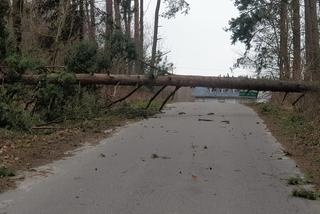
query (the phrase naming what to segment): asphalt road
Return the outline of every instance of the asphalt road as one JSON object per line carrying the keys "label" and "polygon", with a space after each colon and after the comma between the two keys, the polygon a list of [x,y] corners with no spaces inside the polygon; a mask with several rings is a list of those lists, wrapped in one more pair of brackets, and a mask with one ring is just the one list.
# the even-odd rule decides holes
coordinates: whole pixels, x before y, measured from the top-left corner
{"label": "asphalt road", "polygon": [[296,213],[307,214],[320,213],[320,203],[292,197],[291,192],[293,188],[286,184],[286,178],[299,174],[295,163],[284,156],[280,146],[267,130],[261,119],[250,109],[239,104],[230,104],[215,102],[177,103],[163,115],[136,123],[121,129],[115,135],[96,146],[83,148],[72,157],[41,168],[20,185],[17,190],[0,195],[0,214],[15,214],[292,214]]}

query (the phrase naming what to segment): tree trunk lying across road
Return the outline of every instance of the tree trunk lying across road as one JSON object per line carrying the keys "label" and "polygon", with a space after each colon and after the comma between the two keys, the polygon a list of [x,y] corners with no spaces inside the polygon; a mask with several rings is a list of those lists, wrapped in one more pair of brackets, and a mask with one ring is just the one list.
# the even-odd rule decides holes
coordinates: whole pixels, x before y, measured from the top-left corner
{"label": "tree trunk lying across road", "polygon": [[[219,77],[192,76],[176,75],[160,76],[154,79],[149,78],[148,76],[140,75],[118,75],[98,74],[91,75],[89,74],[76,74],[74,83],[79,83],[83,85],[118,85],[134,86],[141,85],[164,86],[191,87],[203,87],[216,88],[237,89],[280,92],[297,92],[320,91],[319,85],[315,83],[284,81],[260,79],[239,78]],[[36,84],[43,79],[43,75],[22,75],[18,81],[31,85]],[[47,77],[47,81],[51,83],[59,83],[58,74],[49,74]],[[10,83],[10,81],[0,74],[0,79],[4,80],[4,82]]]}

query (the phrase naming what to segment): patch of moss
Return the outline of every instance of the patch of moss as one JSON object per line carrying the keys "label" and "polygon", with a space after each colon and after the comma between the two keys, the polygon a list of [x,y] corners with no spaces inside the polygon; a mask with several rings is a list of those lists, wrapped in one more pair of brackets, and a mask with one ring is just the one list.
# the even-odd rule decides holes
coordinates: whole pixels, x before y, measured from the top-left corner
{"label": "patch of moss", "polygon": [[16,175],[14,171],[5,167],[0,167],[0,177],[14,177]]}
{"label": "patch of moss", "polygon": [[294,197],[298,197],[303,198],[310,200],[317,200],[319,197],[319,193],[311,190],[308,190],[303,188],[301,189],[297,189],[293,190],[292,194]]}
{"label": "patch of moss", "polygon": [[290,185],[301,185],[311,183],[306,179],[302,178],[298,176],[299,177],[291,177],[287,179],[287,183]]}

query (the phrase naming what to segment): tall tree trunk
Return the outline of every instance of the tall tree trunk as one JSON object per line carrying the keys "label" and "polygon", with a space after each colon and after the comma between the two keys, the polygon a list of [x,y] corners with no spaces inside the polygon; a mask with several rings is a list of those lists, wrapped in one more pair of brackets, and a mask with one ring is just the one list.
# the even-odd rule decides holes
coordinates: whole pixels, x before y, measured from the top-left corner
{"label": "tall tree trunk", "polygon": [[155,72],[155,68],[154,70],[155,65],[157,50],[158,39],[159,19],[160,8],[161,4],[161,0],[157,0],[157,3],[155,13],[154,29],[153,42],[152,48],[151,63],[150,61],[151,67],[152,75],[156,75]]}
{"label": "tall tree trunk", "polygon": [[90,8],[90,19],[89,34],[90,40],[94,41],[96,44],[96,28],[95,11],[95,0],[89,0]]}
{"label": "tall tree trunk", "polygon": [[114,4],[115,20],[115,26],[120,32],[122,27],[121,24],[121,19],[120,8],[121,0],[114,0]]}
{"label": "tall tree trunk", "polygon": [[106,37],[109,38],[110,38],[113,31],[113,0],[106,0]]}
{"label": "tall tree trunk", "polygon": [[[146,75],[114,75],[110,76],[106,74],[75,74],[74,76],[76,81],[69,82],[70,84],[93,85],[116,85],[131,86],[143,85],[156,86],[165,86],[188,87],[199,87],[218,88],[252,90],[263,91],[286,92],[295,92],[320,91],[320,88],[318,84],[302,82],[284,81],[261,79],[238,78],[226,77],[198,76],[176,75],[172,75],[160,76],[155,79],[151,79]],[[23,83],[31,85],[36,85],[43,80],[43,75],[23,75],[17,81],[0,74],[0,79],[4,80],[5,83],[11,83],[15,81],[23,82]],[[61,82],[58,73],[47,74],[47,83],[60,84]]]}
{"label": "tall tree trunk", "polygon": [[280,65],[280,79],[289,79],[290,77],[290,66],[288,50],[288,5],[287,0],[281,0],[280,7],[280,54],[279,52],[280,61],[279,59]]}
{"label": "tall tree trunk", "polygon": [[[144,60],[144,0],[140,0],[140,40],[139,45],[140,45],[139,49],[140,55],[139,53],[140,60]],[[140,64],[140,70],[143,75],[144,72],[144,64],[142,61]]]}
{"label": "tall tree trunk", "polygon": [[21,55],[22,50],[21,52],[22,34],[22,18],[24,5],[24,1],[22,0],[13,0],[12,3],[12,13],[13,27],[15,39],[15,45],[16,53],[19,55]]}
{"label": "tall tree trunk", "polygon": [[0,3],[0,41],[0,65],[2,61],[6,56],[7,54],[7,47],[6,42],[8,38],[7,32],[8,16],[8,12],[10,8],[10,4],[9,1],[5,1]]}
{"label": "tall tree trunk", "polygon": [[129,37],[127,38],[131,38],[131,32],[132,16],[131,5],[131,1],[129,1],[129,4],[127,6],[125,10],[126,22],[126,35]]}
{"label": "tall tree trunk", "polygon": [[140,67],[140,61],[139,61],[141,57],[140,54],[140,49],[139,51],[140,45],[140,26],[139,28],[140,23],[140,19],[139,15],[140,11],[139,4],[139,0],[134,0],[134,41],[136,49],[137,55],[137,59],[135,60],[134,69],[134,70],[136,74],[139,73]]}
{"label": "tall tree trunk", "polygon": [[[131,0],[127,1],[125,1],[123,2],[128,4],[123,5],[124,13],[125,31],[126,35],[130,40],[131,38],[131,29],[132,19]],[[130,61],[128,61],[128,63],[127,74],[131,74],[133,70],[133,63]]]}
{"label": "tall tree trunk", "polygon": [[292,0],[292,16],[293,22],[292,26],[293,38],[293,79],[296,80],[300,80],[301,78],[301,32],[300,13],[300,1],[298,0]]}
{"label": "tall tree trunk", "polygon": [[79,39],[82,40],[83,40],[84,36],[84,31],[85,33],[84,29],[85,23],[85,17],[84,2],[83,0],[79,0],[78,5],[79,3],[79,21],[80,19],[79,28]]}
{"label": "tall tree trunk", "polygon": [[305,41],[305,45],[306,53],[305,51],[306,57],[306,70],[304,75],[304,79],[306,80],[310,80],[311,78],[311,74],[309,66],[311,57],[310,53],[311,45],[311,35],[310,30],[311,26],[310,15],[310,9],[309,11],[310,5],[310,0],[304,0],[305,6]]}
{"label": "tall tree trunk", "polygon": [[[54,53],[51,59],[51,64],[54,65],[55,65],[57,56],[59,51],[59,44],[62,33],[65,26],[66,20],[69,13],[69,9],[71,6],[71,2],[67,0],[61,0],[59,4],[59,15],[60,19],[58,22],[58,26],[57,31],[54,42]],[[69,37],[70,38],[71,36],[71,31]]]}
{"label": "tall tree trunk", "polygon": [[106,0],[106,23],[105,48],[106,59],[111,66],[112,66],[112,62],[111,51],[112,46],[111,39],[113,31],[113,0]]}
{"label": "tall tree trunk", "polygon": [[317,18],[317,9],[316,5],[317,1],[315,0],[305,0],[305,28],[306,26],[305,34],[306,40],[305,38],[306,46],[306,72],[305,79],[310,81],[315,80],[320,80],[319,68],[320,66],[319,59],[319,36]]}

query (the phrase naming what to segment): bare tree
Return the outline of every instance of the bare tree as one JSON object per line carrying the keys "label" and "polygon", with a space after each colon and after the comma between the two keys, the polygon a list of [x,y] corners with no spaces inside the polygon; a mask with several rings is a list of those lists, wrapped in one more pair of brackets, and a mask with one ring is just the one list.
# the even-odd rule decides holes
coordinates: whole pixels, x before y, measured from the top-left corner
{"label": "bare tree", "polygon": [[78,2],[79,8],[79,23],[80,21],[79,26],[80,24],[79,31],[79,38],[81,41],[84,37],[84,34],[85,30],[84,30],[86,15],[85,17],[84,2],[83,0],[79,0]]}
{"label": "bare tree", "polygon": [[301,32],[300,13],[300,1],[298,0],[292,0],[292,22],[293,44],[293,79],[296,80],[300,80],[301,78]]}
{"label": "bare tree", "polygon": [[137,58],[135,61],[134,69],[135,73],[139,73],[140,67],[140,57],[141,59],[140,52],[140,19],[139,14],[140,16],[139,0],[134,0],[134,41],[137,52]]}
{"label": "bare tree", "polygon": [[120,32],[122,27],[121,24],[121,17],[120,8],[121,0],[114,0],[114,4],[115,20],[115,25],[117,26],[115,26]]}
{"label": "bare tree", "polygon": [[106,38],[110,38],[113,31],[113,0],[106,0]]}
{"label": "bare tree", "polygon": [[155,72],[154,70],[156,58],[157,48],[158,41],[159,19],[160,8],[161,4],[161,0],[157,0],[157,3],[155,13],[154,29],[153,40],[152,48],[151,63],[150,61],[151,66],[152,74]]}
{"label": "bare tree", "polygon": [[280,59],[279,61],[280,65],[280,79],[289,79],[290,77],[290,66],[288,50],[288,5],[287,0],[281,0],[280,5],[280,51],[279,55]]}
{"label": "bare tree", "polygon": [[305,35],[306,57],[306,68],[307,66],[305,77],[306,80],[320,80],[319,69],[319,36],[317,18],[317,13],[316,0],[305,0]]}
{"label": "bare tree", "polygon": [[126,35],[129,37],[127,38],[131,38],[131,32],[132,16],[132,9],[131,0],[123,0],[123,4],[122,4],[124,12],[123,11],[124,15],[125,29]]}
{"label": "bare tree", "polygon": [[[144,60],[144,0],[140,0],[140,39],[139,46],[140,44],[139,51],[139,55],[140,59]],[[140,69],[143,74],[144,72],[144,64],[142,63],[140,63]]]}
{"label": "bare tree", "polygon": [[21,52],[22,34],[22,18],[23,14],[24,2],[23,0],[12,0],[12,15],[13,27],[15,39],[15,45],[16,53],[19,55],[21,55],[22,50]]}

